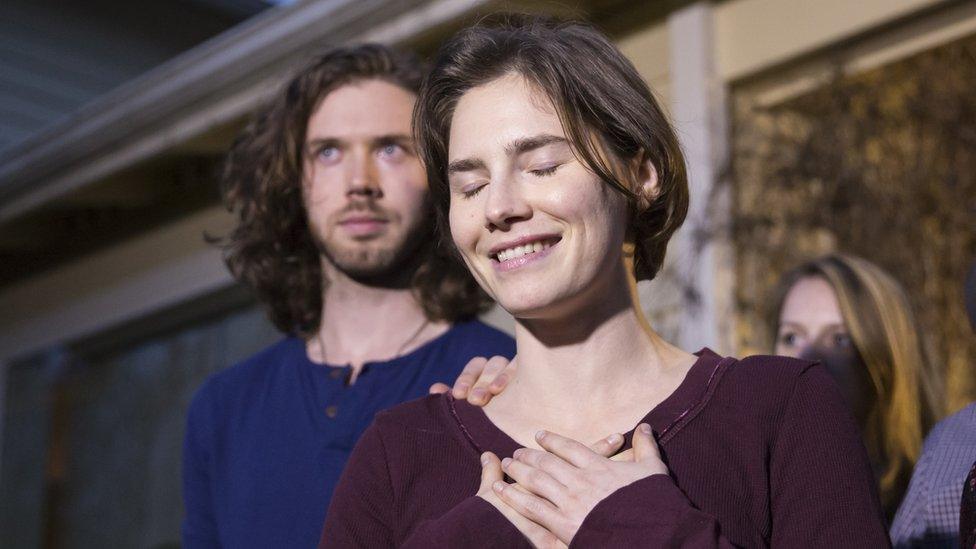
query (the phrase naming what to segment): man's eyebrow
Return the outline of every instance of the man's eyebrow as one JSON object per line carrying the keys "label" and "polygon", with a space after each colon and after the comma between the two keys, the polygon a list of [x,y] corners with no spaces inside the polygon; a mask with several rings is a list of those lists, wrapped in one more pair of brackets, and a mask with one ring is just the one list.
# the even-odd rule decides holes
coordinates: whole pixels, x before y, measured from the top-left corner
{"label": "man's eyebrow", "polygon": [[453,161],[449,163],[447,171],[448,175],[460,172],[467,172],[482,169],[486,169],[486,164],[480,159],[469,158],[467,159],[462,159]]}
{"label": "man's eyebrow", "polygon": [[413,143],[413,139],[412,136],[405,134],[388,134],[386,135],[378,136],[373,138],[372,141],[375,143]]}
{"label": "man's eyebrow", "polygon": [[344,140],[339,138],[331,137],[315,137],[307,140],[307,146],[310,148],[316,148],[328,145],[329,146],[335,146],[344,144]]}
{"label": "man's eyebrow", "polygon": [[505,148],[506,154],[510,155],[517,155],[552,144],[559,143],[568,143],[566,138],[548,134],[542,134],[540,135],[517,139],[508,144]]}

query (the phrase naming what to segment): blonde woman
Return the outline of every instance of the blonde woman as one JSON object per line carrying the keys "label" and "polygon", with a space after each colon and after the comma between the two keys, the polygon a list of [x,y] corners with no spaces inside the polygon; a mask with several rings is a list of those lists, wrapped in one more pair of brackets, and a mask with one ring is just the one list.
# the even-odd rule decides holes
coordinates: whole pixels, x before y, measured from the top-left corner
{"label": "blonde woman", "polygon": [[864,259],[847,255],[835,254],[802,264],[782,277],[774,307],[773,323],[776,331],[775,354],[821,361],[838,383],[861,429],[878,480],[883,506],[890,521],[902,497],[921,449],[925,430],[932,422],[937,394],[937,377],[926,359],[921,339],[905,293],[892,276]]}

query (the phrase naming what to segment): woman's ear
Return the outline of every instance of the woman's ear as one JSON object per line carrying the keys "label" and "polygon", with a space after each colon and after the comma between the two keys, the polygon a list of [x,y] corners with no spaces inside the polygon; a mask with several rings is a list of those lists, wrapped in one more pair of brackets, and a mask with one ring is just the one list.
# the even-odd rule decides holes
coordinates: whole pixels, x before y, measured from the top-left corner
{"label": "woman's ear", "polygon": [[659,194],[660,190],[658,172],[656,167],[642,150],[635,158],[632,171],[635,175],[634,185],[633,190],[638,199],[638,206],[640,210],[644,210],[650,207]]}

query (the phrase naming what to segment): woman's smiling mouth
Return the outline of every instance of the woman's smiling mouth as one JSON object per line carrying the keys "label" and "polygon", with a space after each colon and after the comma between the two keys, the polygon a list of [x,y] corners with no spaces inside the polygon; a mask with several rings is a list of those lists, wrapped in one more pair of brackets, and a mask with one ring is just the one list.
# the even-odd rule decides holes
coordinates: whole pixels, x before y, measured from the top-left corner
{"label": "woman's smiling mouth", "polygon": [[497,270],[506,271],[518,268],[548,255],[551,248],[557,244],[562,238],[557,235],[531,235],[493,247],[489,255],[493,265]]}

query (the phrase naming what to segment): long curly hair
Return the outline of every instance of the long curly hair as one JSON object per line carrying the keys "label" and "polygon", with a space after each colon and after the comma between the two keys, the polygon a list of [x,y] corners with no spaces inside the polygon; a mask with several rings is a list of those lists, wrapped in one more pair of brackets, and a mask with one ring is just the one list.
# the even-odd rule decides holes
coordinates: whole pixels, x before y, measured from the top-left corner
{"label": "long curly hair", "polygon": [[923,341],[906,294],[899,283],[888,273],[864,259],[844,254],[832,254],[800,265],[782,276],[771,304],[769,321],[774,333],[778,333],[779,318],[786,296],[792,287],[804,277],[821,277],[834,289],[847,330],[868,371],[874,387],[873,404],[863,429],[865,444],[873,461],[881,467],[879,481],[882,500],[886,508],[893,508],[900,501],[922,448],[924,434],[939,414],[940,379],[925,351]]}
{"label": "long curly hair", "polygon": [[[320,264],[320,254],[311,233],[302,197],[303,159],[308,120],[327,95],[338,88],[358,81],[379,79],[417,94],[426,68],[417,57],[377,43],[336,48],[315,58],[295,75],[280,93],[260,109],[234,142],[225,162],[221,183],[225,206],[238,217],[238,224],[229,235],[216,241],[224,248],[225,263],[236,278],[251,288],[266,307],[271,321],[281,332],[307,338],[319,328],[325,281]],[[452,322],[473,316],[487,309],[491,301],[451,252],[441,247],[436,238],[425,238],[416,253],[423,255],[411,279],[412,291],[430,320]]]}
{"label": "long curly hair", "polygon": [[[546,94],[553,104],[577,158],[606,184],[626,197],[629,207],[629,230],[634,242],[634,271],[637,280],[652,280],[662,267],[669,239],[682,224],[688,211],[689,193],[684,156],[672,126],[638,71],[605,35],[587,23],[520,14],[498,14],[458,33],[441,47],[436,63],[425,83],[415,107],[414,128],[427,171],[442,234],[450,235],[446,222],[450,199],[447,174],[448,142],[451,120],[458,101],[468,90],[513,72],[520,75]],[[619,165],[635,160],[650,160],[659,173],[659,189],[655,197],[643,197],[625,181]]]}

